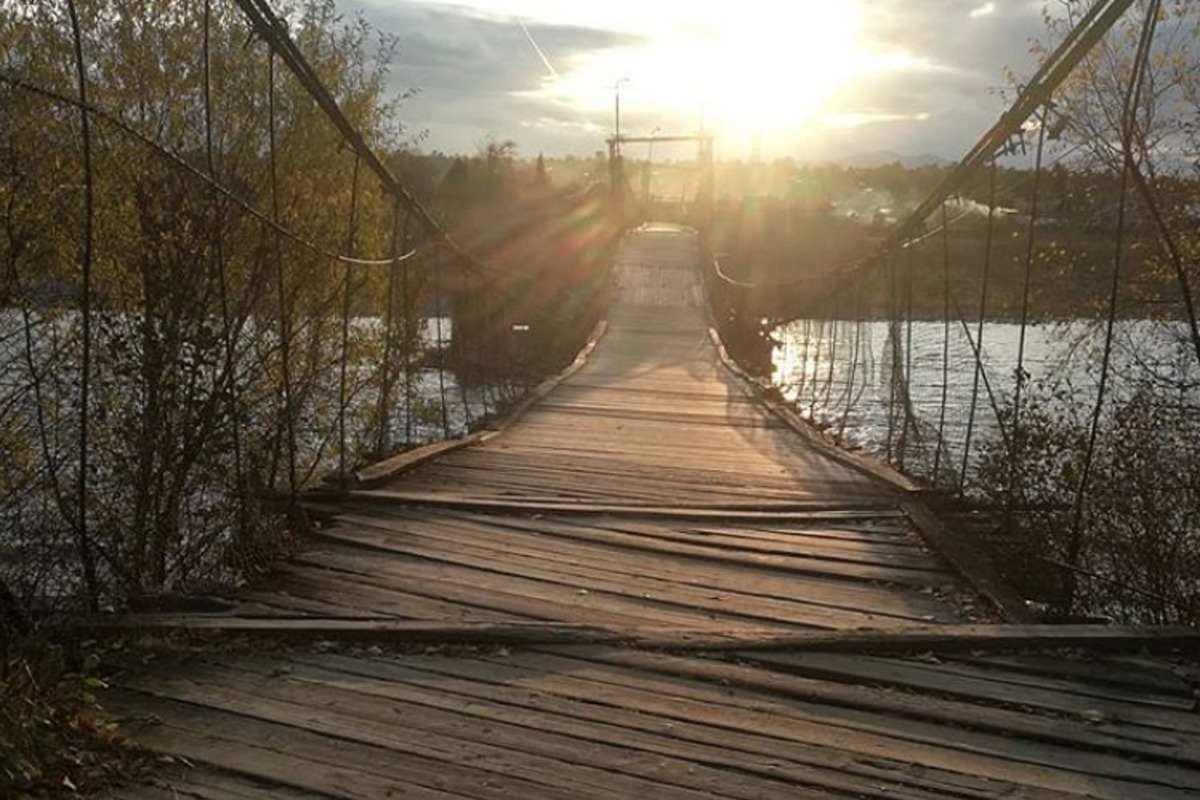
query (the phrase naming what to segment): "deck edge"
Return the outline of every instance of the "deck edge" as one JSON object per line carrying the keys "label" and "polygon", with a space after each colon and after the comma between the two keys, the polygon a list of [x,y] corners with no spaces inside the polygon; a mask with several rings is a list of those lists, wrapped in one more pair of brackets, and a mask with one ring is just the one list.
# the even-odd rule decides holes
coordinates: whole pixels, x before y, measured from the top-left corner
{"label": "deck edge", "polygon": [[608,329],[608,320],[602,319],[596,325],[585,344],[570,365],[541,382],[503,416],[489,424],[483,429],[457,439],[439,441],[401,453],[356,471],[354,475],[356,485],[362,487],[375,486],[431,460],[451,452],[488,441],[500,435],[519,419],[534,405],[583,367]]}
{"label": "deck edge", "polygon": [[709,326],[709,337],[723,366],[748,388],[759,403],[788,427],[801,436],[807,444],[822,454],[865,475],[881,482],[896,491],[906,494],[917,494],[927,490],[900,472],[869,457],[847,451],[837,445],[811,423],[799,416],[786,403],[771,398],[768,394],[768,386],[762,381],[749,374],[729,355],[715,327]]}
{"label": "deck edge", "polygon": [[957,574],[1006,621],[1028,624],[1040,621],[1023,599],[1008,585],[985,554],[959,541],[946,530],[938,519],[919,498],[929,491],[893,468],[870,457],[849,452],[841,448],[826,435],[796,413],[785,403],[769,397],[766,383],[747,373],[728,353],[715,327],[709,326],[709,335],[723,366],[745,385],[760,404],[806,441],[812,448],[838,462],[885,484],[902,495],[898,506],[922,540],[949,564],[950,568]]}
{"label": "deck edge", "polygon": [[1022,624],[1031,624],[1041,621],[1018,593],[1009,586],[988,556],[950,533],[932,511],[923,502],[905,502],[900,505],[900,509],[921,538],[958,573],[977,594],[988,602],[1005,620]]}

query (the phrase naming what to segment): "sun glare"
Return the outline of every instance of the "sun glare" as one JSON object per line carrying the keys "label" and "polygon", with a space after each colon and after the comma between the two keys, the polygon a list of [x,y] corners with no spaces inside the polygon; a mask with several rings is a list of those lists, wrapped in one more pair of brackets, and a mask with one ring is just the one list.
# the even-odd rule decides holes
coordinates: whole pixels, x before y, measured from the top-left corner
{"label": "sun glare", "polygon": [[713,31],[711,41],[694,53],[693,66],[705,78],[698,90],[705,94],[718,124],[731,133],[759,132],[772,133],[793,129],[811,120],[832,93],[851,78],[861,56],[858,43],[859,20],[854,5],[842,3],[778,4],[769,16],[761,15],[731,17]]}
{"label": "sun glare", "polygon": [[749,2],[714,5],[686,19],[665,19],[639,43],[582,57],[547,82],[542,91],[585,111],[602,111],[612,105],[615,82],[628,78],[622,87],[623,107],[630,120],[655,118],[673,127],[692,128],[700,124],[730,141],[802,135],[807,127],[818,121],[831,97],[861,73],[880,66],[880,56],[865,51],[861,39],[861,9],[851,1],[801,0],[790,3]]}

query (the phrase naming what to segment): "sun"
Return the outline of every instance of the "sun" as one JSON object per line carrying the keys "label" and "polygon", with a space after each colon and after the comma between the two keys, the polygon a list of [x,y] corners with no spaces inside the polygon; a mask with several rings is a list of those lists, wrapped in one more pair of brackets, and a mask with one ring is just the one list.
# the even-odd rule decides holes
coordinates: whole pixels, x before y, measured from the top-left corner
{"label": "sun", "polygon": [[686,16],[667,17],[639,43],[585,56],[545,85],[542,91],[583,110],[599,114],[611,107],[616,83],[622,81],[623,107],[629,121],[657,119],[653,124],[690,130],[699,124],[728,141],[799,136],[820,117],[831,97],[871,66],[874,56],[862,45],[862,10],[854,0],[796,0],[786,3],[746,0],[742,2],[692,6]]}
{"label": "sun", "polygon": [[813,3],[779,4],[768,13],[731,16],[715,28],[708,44],[693,54],[695,70],[706,78],[698,90],[705,95],[717,123],[729,133],[757,132],[767,134],[789,131],[811,122],[834,92],[854,77],[865,56],[859,43],[860,22],[857,7],[849,3]]}

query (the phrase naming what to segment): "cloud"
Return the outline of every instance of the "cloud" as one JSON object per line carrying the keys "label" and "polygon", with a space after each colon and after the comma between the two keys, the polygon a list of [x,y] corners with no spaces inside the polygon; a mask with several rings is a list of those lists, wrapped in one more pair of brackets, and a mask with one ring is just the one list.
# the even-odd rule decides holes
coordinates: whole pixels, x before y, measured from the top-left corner
{"label": "cloud", "polygon": [[[907,0],[870,0],[864,36],[877,48],[903,48],[938,68],[936,72],[913,73],[905,70],[874,75],[838,94],[830,112],[835,115],[850,116],[861,112],[898,118],[839,132],[838,138],[816,143],[815,148],[862,150],[888,149],[908,153],[931,152],[950,159],[960,156],[1003,110],[1004,70],[1011,68],[1017,75],[1029,72],[1034,66],[1029,44],[1044,32],[1039,3],[1034,0],[997,0],[982,6],[975,0],[951,0],[941,3],[914,3]],[[965,17],[990,6],[989,12],[973,16],[972,24],[946,28],[953,16],[945,6],[956,6]],[[810,152],[811,157],[821,158],[820,152]]]}
{"label": "cloud", "polygon": [[[546,64],[567,67],[580,55],[638,43],[642,38],[630,33],[563,24],[549,24],[530,19],[503,18],[470,8],[429,2],[369,2],[365,0],[340,0],[339,9],[360,14],[382,31],[398,37],[398,58],[392,66],[391,88],[398,93],[415,88],[418,95],[402,104],[400,115],[409,132],[428,131],[428,146],[449,151],[470,151],[487,135],[521,140],[531,121],[551,119],[568,126],[594,122],[564,107],[546,104],[532,97],[553,75]],[[520,142],[529,150],[540,147],[539,142]],[[555,145],[565,147],[561,136]]]}
{"label": "cloud", "polygon": [[[518,141],[524,152],[589,153],[603,146],[603,135],[611,126],[611,111],[604,102],[573,103],[549,88],[562,85],[552,71],[567,77],[582,65],[644,45],[663,32],[637,26],[635,3],[619,21],[605,24],[603,15],[561,2],[541,7],[536,0],[464,0],[473,6],[459,6],[421,0],[337,0],[342,11],[362,13],[375,26],[399,37],[399,56],[391,77],[394,90],[419,89],[418,96],[402,105],[401,114],[410,131],[428,130],[427,147],[451,151],[471,151],[487,134]],[[996,91],[1004,86],[1004,70],[1011,67],[1018,75],[1032,70],[1029,42],[1042,33],[1041,0],[945,0],[935,3],[906,0],[856,0],[862,8],[860,37],[874,56],[893,60],[887,69],[871,69],[824,100],[824,123],[805,141],[774,143],[777,152],[821,159],[823,151],[888,149],[956,157],[996,118],[1003,105]],[[628,112],[629,126],[677,125],[632,106]],[[735,156],[742,142],[726,142],[722,151]],[[695,120],[679,118],[678,124],[689,128]],[[953,24],[955,16],[971,24]]]}

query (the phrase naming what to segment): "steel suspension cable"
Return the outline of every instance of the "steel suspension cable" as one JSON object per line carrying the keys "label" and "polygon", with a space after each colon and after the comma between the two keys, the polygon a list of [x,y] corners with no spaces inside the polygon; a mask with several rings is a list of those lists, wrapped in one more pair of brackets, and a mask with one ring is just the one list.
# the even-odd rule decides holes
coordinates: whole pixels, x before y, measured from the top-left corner
{"label": "steel suspension cable", "polygon": [[[972,440],[976,417],[981,377],[984,370],[982,355],[989,286],[995,223],[997,171],[997,159],[993,158],[989,169],[988,188],[988,213],[986,225],[984,258],[982,271],[976,335],[972,348],[975,354],[973,383],[965,436],[961,470],[958,487],[960,496],[964,493],[969,463]],[[968,339],[970,333],[967,329]]]}
{"label": "steel suspension cable", "polygon": [[[278,313],[284,422],[289,494],[294,501],[297,490],[297,444],[295,430],[295,419],[291,381],[291,327],[282,249],[281,234],[276,226],[273,238],[276,292],[279,305]],[[280,218],[280,204],[277,160],[275,50],[268,48],[268,162],[272,220],[277,224]]]}
{"label": "steel suspension cable", "polygon": [[79,440],[79,472],[77,481],[76,542],[80,560],[87,610],[94,613],[99,610],[99,586],[88,526],[90,415],[91,398],[93,267],[95,199],[93,151],[90,115],[88,111],[88,71],[84,55],[81,28],[75,0],[66,0],[72,34],[80,111],[81,151],[84,193],[83,236],[80,255],[81,275],[81,341]]}
{"label": "steel suspension cable", "polygon": [[[1109,376],[1125,245],[1125,230],[1129,181],[1135,168],[1134,145],[1137,111],[1140,104],[1162,0],[1152,0],[1148,5],[1124,101],[1122,120],[1122,172],[1120,181],[1114,249],[1112,277],[1108,300],[1108,310],[1100,376],[1096,399],[1090,419],[1088,440],[1073,506],[1071,533],[1068,543],[1067,563],[1077,567],[1082,545],[1083,510],[1094,461],[1098,432]],[[1074,584],[1072,581],[1067,598],[1068,605],[1074,602]]]}
{"label": "steel suspension cable", "polygon": [[921,221],[928,217],[963,184],[968,176],[1002,150],[1006,142],[1019,132],[1027,120],[1041,107],[1045,106],[1056,89],[1074,70],[1079,63],[1123,16],[1135,0],[1097,0],[1056,48],[1050,53],[997,122],[977,142],[968,153],[938,186],[905,220],[880,248],[880,254],[912,237]]}
{"label": "steel suspension cable", "polygon": [[[1184,264],[1180,248],[1167,223],[1151,186],[1137,163],[1131,166],[1131,175],[1158,229],[1160,237],[1165,246],[1178,282],[1187,317],[1192,346],[1200,363],[1200,325],[1197,318],[1197,311],[1187,269]],[[1147,148],[1139,136],[1144,162],[1148,163]]]}
{"label": "steel suspension cable", "polygon": [[951,299],[950,294],[950,252],[946,205],[944,201],[941,207],[943,264],[943,335],[942,358],[942,380],[938,428],[932,476],[935,486],[938,481],[945,442],[945,431],[949,386],[950,312]]}
{"label": "steel suspension cable", "polygon": [[899,312],[896,267],[896,253],[894,249],[889,253],[888,264],[889,292],[888,303],[889,307],[887,341],[891,366],[889,377],[888,424],[887,434],[886,459],[889,463],[893,463],[894,449],[893,445],[895,433],[898,384],[897,373],[900,367],[900,358],[898,341],[899,331],[897,320]]}
{"label": "steel suspension cable", "polygon": [[938,185],[901,223],[871,256],[849,265],[843,272],[842,278],[878,267],[884,268],[892,250],[913,239],[922,224],[940,205],[963,185],[970,175],[1004,149],[1006,143],[1019,132],[1029,118],[1042,106],[1082,60],[1134,4],[1134,0],[1096,0],[1053,51],[1046,58],[994,125],[984,133],[960,161]]}
{"label": "steel suspension cable", "polygon": [[[799,407],[807,382],[807,378],[811,340],[811,319],[806,316],[804,322],[803,343],[804,341],[803,352],[801,359],[801,369],[796,394],[796,402]],[[743,313],[739,315],[739,319],[744,320],[747,315]]]}
{"label": "steel suspension cable", "polygon": [[264,213],[242,198],[230,189],[161,144],[112,113],[91,103],[82,103],[77,99],[34,84],[0,70],[0,82],[52,102],[87,112],[93,121],[98,120],[128,136],[202,183],[276,233],[326,259],[368,267],[387,266],[402,260],[415,257],[418,253],[411,251],[384,259],[348,259],[343,254],[326,249],[283,225],[273,220],[269,212]]}
{"label": "steel suspension cable", "polygon": [[448,247],[470,268],[487,271],[495,269],[494,265],[485,264],[461,248],[451,237],[443,225],[388,168],[382,159],[368,144],[362,134],[346,116],[337,101],[290,36],[285,21],[275,14],[268,0],[235,0],[254,30],[283,61],[306,91],[318,105],[346,142],[378,177],[389,194],[399,201],[425,231],[426,237]]}
{"label": "steel suspension cable", "polygon": [[[986,369],[979,373],[994,414],[998,430],[1001,436],[1002,444],[1006,452],[1011,452],[1010,437],[1005,426],[1004,415],[1001,409],[999,398],[994,391]],[[956,312],[965,336],[976,360],[982,362],[982,353],[981,344],[976,342],[966,321],[966,317],[961,308],[956,305]]]}
{"label": "steel suspension cable", "polygon": [[813,358],[813,373],[809,388],[809,416],[810,420],[814,418],[817,397],[819,390],[819,382],[823,341],[825,337],[826,320],[822,318],[819,322],[819,327],[815,326],[815,350]]}
{"label": "steel suspension cable", "polygon": [[[401,264],[403,329],[404,389],[405,427],[405,447],[411,447],[413,443],[413,409],[414,405],[413,364],[413,340],[414,328],[412,315],[410,285],[410,262],[406,261]],[[421,343],[418,335],[417,344]],[[408,222],[406,217],[406,232]]]}
{"label": "steel suspension cable", "polygon": [[[908,242],[904,247],[906,254],[906,263],[903,292],[904,302],[904,318],[905,328],[903,349],[904,359],[904,367],[901,377],[901,387],[911,387],[913,371],[913,312],[916,242]],[[907,462],[910,430],[916,421],[911,412],[910,404],[906,400],[902,406],[905,414],[899,447],[899,463],[902,470]],[[905,399],[911,397],[910,391],[906,388],[904,392]]]}
{"label": "steel suspension cable", "polygon": [[833,330],[829,358],[829,368],[826,380],[826,385],[822,405],[824,411],[828,416],[834,379],[839,329],[838,321],[841,315],[838,309],[842,307],[840,304],[835,304],[834,309]]}
{"label": "steel suspension cable", "polygon": [[[248,533],[249,522],[244,472],[240,401],[237,376],[237,346],[231,312],[227,271],[224,256],[224,231],[220,195],[211,183],[208,187],[210,212],[212,216],[212,241],[210,253],[210,270],[216,274],[223,333],[225,382],[233,448],[235,483],[237,487],[239,531],[243,537]],[[214,185],[218,183],[215,156],[212,98],[212,67],[211,48],[212,0],[203,0],[202,67],[206,172]]]}
{"label": "steel suspension cable", "polygon": [[[339,400],[337,420],[339,439],[339,458],[338,471],[340,484],[344,489],[347,484],[347,440],[346,421],[348,402],[348,372],[350,352],[350,331],[354,286],[354,264],[348,264],[345,268],[343,282],[343,301],[341,325],[341,342],[339,388]],[[361,159],[356,153],[352,175],[348,230],[345,251],[348,256],[353,257],[355,253],[358,197],[359,189],[359,174]]]}
{"label": "steel suspension cable", "polygon": [[[474,320],[470,319],[471,313],[469,301],[463,298],[464,293],[460,285],[451,310],[451,318],[454,322],[452,326],[451,336],[456,362],[455,376],[464,417],[464,431],[470,431],[471,409],[467,389],[470,345],[469,336],[473,342]],[[467,294],[469,298],[469,288]]]}
{"label": "steel suspension cable", "polygon": [[862,319],[863,315],[862,288],[861,282],[856,281],[854,285],[854,298],[855,302],[854,321],[855,328],[849,373],[846,386],[845,407],[842,414],[837,435],[839,440],[843,438],[854,399],[854,385],[859,360],[861,353],[861,339],[863,324]]}
{"label": "steel suspension cable", "polygon": [[1012,413],[1012,432],[1008,494],[1008,512],[1010,516],[1016,499],[1018,477],[1021,473],[1020,464],[1022,439],[1021,418],[1023,391],[1027,376],[1025,369],[1025,359],[1032,278],[1032,269],[1035,249],[1046,127],[1046,114],[1044,108],[1039,120],[1029,222],[1027,227],[1026,250],[1024,260],[1020,322]]}
{"label": "steel suspension cable", "polygon": [[[376,455],[382,459],[391,449],[391,398],[396,376],[394,368],[396,337],[395,325],[396,317],[396,295],[398,283],[397,274],[400,264],[394,264],[389,268],[386,293],[384,348],[380,392],[377,410],[377,426]],[[410,215],[405,214],[402,228],[400,218],[402,212],[399,200],[392,200],[391,252],[395,254],[408,247],[409,223]]]}
{"label": "steel suspension cable", "polygon": [[443,291],[441,274],[442,270],[440,266],[434,270],[435,327],[439,394],[443,439],[450,439],[450,432],[445,380],[445,341],[443,331]]}

